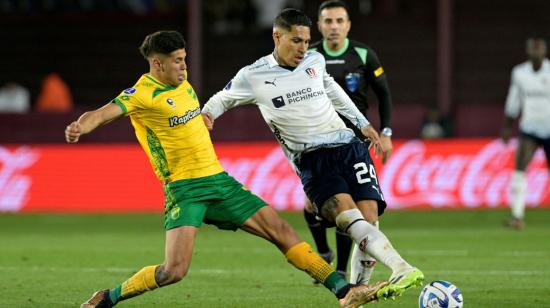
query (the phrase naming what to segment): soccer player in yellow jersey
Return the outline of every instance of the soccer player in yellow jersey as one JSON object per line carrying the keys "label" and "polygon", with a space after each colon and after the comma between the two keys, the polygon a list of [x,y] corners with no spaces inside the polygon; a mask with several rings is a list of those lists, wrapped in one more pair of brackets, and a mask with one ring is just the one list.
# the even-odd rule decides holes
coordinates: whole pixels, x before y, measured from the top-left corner
{"label": "soccer player in yellow jersey", "polygon": [[130,116],[138,141],[148,156],[157,176],[164,185],[166,243],[164,263],[144,267],[133,276],[111,289],[98,291],[80,307],[111,307],[119,302],[151,290],[180,281],[186,274],[190,265],[195,235],[203,222],[216,225],[220,229],[232,230],[241,229],[274,243],[291,264],[323,283],[339,300],[341,307],[353,307],[374,300],[378,290],[388,283],[380,282],[371,286],[352,286],[344,280],[298,236],[288,223],[281,219],[272,207],[246,189],[223,170],[216,156],[206,124],[210,124],[208,118],[201,115],[198,99],[192,87],[186,79],[185,42],[181,35],[174,31],[160,31],[147,36],[139,49],[150,65],[149,73],[143,75],[133,87],[125,90],[111,102],[96,110],[84,113],[79,119],[66,127],[65,134],[68,143],[77,143],[81,135],[89,133],[99,126],[123,116]]}

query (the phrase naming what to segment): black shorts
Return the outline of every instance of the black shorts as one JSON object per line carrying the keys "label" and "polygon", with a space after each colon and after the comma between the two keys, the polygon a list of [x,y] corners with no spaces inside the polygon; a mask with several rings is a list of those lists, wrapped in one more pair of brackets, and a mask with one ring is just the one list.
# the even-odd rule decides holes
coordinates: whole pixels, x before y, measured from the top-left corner
{"label": "black shorts", "polygon": [[550,168],[550,138],[541,138],[535,135],[528,133],[524,132],[520,130],[520,138],[526,138],[531,140],[535,142],[538,146],[542,146],[546,155],[548,167]]}
{"label": "black shorts", "polygon": [[297,165],[301,181],[305,192],[309,199],[316,204],[319,210],[329,198],[339,193],[345,193],[351,195],[354,201],[369,200],[376,200],[378,203],[378,216],[382,215],[386,207],[386,203],[379,185],[374,165],[369,153],[367,145],[356,137],[351,143],[333,148],[321,148],[304,154]]}

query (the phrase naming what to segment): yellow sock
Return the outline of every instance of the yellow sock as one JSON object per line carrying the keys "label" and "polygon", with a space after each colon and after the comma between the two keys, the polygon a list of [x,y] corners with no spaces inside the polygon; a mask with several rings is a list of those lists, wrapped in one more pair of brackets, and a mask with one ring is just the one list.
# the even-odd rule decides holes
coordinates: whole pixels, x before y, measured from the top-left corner
{"label": "yellow sock", "polygon": [[318,281],[324,283],[327,278],[330,274],[334,272],[334,269],[326,262],[322,258],[312,251],[311,247],[306,242],[302,242],[290,248],[285,255],[288,261],[297,268],[307,273]]}
{"label": "yellow sock", "polygon": [[141,294],[147,291],[155,289],[159,287],[156,281],[155,276],[155,270],[159,265],[145,267],[131,277],[121,285],[120,292],[120,299],[125,299],[133,297]]}

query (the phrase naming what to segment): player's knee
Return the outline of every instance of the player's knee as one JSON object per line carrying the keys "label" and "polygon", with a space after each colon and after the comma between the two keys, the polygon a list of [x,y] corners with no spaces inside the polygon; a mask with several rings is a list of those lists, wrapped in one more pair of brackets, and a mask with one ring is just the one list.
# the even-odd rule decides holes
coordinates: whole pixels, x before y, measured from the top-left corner
{"label": "player's knee", "polygon": [[371,223],[378,221],[378,202],[375,200],[363,200],[358,203],[358,206],[365,220]]}

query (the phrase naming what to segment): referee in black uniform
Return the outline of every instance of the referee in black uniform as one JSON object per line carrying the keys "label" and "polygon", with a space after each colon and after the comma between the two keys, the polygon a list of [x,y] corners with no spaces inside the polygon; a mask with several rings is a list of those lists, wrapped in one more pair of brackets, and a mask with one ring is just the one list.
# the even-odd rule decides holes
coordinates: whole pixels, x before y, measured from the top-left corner
{"label": "referee in black uniform", "polygon": [[[353,101],[361,112],[366,115],[367,107],[367,91],[370,86],[376,95],[378,101],[381,126],[381,142],[385,150],[382,157],[384,164],[391,154],[392,148],[391,135],[392,137],[391,122],[392,101],[386,77],[378,57],[372,48],[362,43],[347,38],[351,25],[347,6],[344,2],[337,0],[330,0],[322,3],[318,11],[318,28],[324,38],[320,41],[313,44],[309,48],[322,54],[326,60],[326,70],[345,91]],[[329,264],[334,258],[334,254],[328,245],[326,237],[326,227],[330,225],[320,219],[314,214],[315,210],[308,199],[304,213],[305,217],[317,247],[319,253]],[[349,258],[352,241],[345,232],[337,229],[336,233],[337,255],[338,256],[336,270],[342,276],[347,277],[347,265]],[[364,139],[360,131],[345,118],[341,117],[349,128],[353,129],[359,138]],[[361,260],[363,264],[373,267],[375,263],[368,260]],[[370,222],[377,225],[378,221],[371,221],[365,217]],[[353,281],[357,277],[352,277],[352,284],[360,281]]]}

